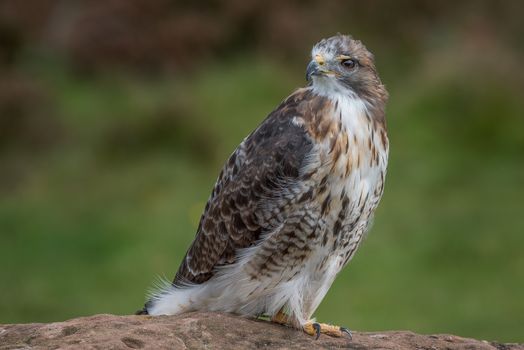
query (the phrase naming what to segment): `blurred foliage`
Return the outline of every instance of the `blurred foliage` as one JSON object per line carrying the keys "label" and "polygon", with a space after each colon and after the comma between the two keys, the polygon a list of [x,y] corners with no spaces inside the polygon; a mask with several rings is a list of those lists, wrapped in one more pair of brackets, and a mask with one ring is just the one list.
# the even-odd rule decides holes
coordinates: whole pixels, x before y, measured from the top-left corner
{"label": "blurred foliage", "polygon": [[103,2],[43,0],[0,1],[0,300],[0,322],[49,321],[96,313],[131,313],[142,305],[144,292],[158,274],[171,279],[195,232],[202,209],[223,161],[242,139],[294,88],[301,86],[309,49],[317,39],[341,31],[362,39],[375,54],[381,75],[391,94],[388,114],[391,155],[385,196],[377,214],[374,228],[352,263],[341,274],[318,311],[318,319],[343,324],[357,330],[406,329],[429,333],[445,332],[500,341],[523,341],[524,307],[524,216],[524,102],[522,2],[518,1],[367,1],[227,1],[176,2],[166,1],[114,0]]}

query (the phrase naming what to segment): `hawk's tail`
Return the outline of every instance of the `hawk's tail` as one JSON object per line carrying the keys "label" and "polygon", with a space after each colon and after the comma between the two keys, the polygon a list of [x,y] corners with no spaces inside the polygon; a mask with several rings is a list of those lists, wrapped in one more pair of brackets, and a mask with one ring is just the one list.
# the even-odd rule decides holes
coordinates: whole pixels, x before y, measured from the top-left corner
{"label": "hawk's tail", "polygon": [[145,305],[142,309],[135,312],[135,315],[149,315],[148,310],[147,312],[147,308]]}
{"label": "hawk's tail", "polygon": [[150,315],[149,310],[150,309],[152,305],[152,302],[153,301],[149,300],[144,305],[142,309],[135,312],[135,315]]}

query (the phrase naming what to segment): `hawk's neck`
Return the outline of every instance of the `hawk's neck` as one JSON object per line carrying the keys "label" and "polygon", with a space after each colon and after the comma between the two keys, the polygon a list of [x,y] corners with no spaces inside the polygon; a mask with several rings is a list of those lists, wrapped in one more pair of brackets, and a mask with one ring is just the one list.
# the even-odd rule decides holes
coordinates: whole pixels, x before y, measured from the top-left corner
{"label": "hawk's neck", "polygon": [[327,99],[333,105],[338,104],[338,106],[348,111],[348,115],[358,115],[364,113],[373,123],[375,128],[386,128],[385,117],[385,106],[388,95],[383,85],[379,84],[373,89],[369,89],[368,93],[360,95],[354,91],[330,79],[324,79],[315,79],[311,85],[305,88],[311,91],[312,95]]}
{"label": "hawk's neck", "polygon": [[319,91],[310,85],[309,87],[297,90],[291,97],[297,104],[297,108],[298,116],[294,117],[294,122],[304,126],[312,137],[319,141],[334,137],[341,132],[349,132],[355,136],[359,136],[372,130],[384,129],[384,127],[373,115],[373,110],[365,100],[360,98],[354,94],[345,94],[334,92],[325,95],[324,91]]}

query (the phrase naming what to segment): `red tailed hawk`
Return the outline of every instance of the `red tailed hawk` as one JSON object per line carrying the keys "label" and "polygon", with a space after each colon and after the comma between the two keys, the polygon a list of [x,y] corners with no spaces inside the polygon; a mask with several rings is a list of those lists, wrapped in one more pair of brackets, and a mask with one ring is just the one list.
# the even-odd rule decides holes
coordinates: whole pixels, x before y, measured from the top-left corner
{"label": "red tailed hawk", "polygon": [[306,74],[308,85],[293,92],[240,144],[224,165],[202,215],[196,235],[183,260],[173,282],[152,294],[141,313],[152,315],[170,315],[197,310],[230,312],[248,316],[268,315],[273,321],[290,325],[318,337],[320,332],[339,337],[347,329],[314,322],[311,318],[339,272],[351,259],[360,244],[383,193],[388,157],[388,142],[385,118],[385,106],[388,94],[377,73],[373,56],[361,42],[343,34],[319,41],[313,48]]}

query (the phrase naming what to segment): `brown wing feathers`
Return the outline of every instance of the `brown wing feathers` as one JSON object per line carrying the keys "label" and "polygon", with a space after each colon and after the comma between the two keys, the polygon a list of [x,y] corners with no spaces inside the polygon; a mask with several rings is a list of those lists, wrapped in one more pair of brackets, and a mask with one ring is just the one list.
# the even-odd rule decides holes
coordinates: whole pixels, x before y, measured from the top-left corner
{"label": "brown wing feathers", "polygon": [[233,263],[238,249],[251,246],[257,242],[261,234],[274,226],[274,222],[268,219],[271,215],[270,211],[277,209],[286,199],[282,197],[288,187],[292,187],[299,180],[300,170],[307,156],[311,151],[313,143],[306,130],[292,122],[292,118],[304,112],[304,108],[297,108],[308,92],[301,92],[290,97],[265,119],[261,125],[237,148],[223,168],[202,216],[195,239],[185,256],[173,282],[176,285],[187,283],[203,283],[213,276],[215,267]]}

